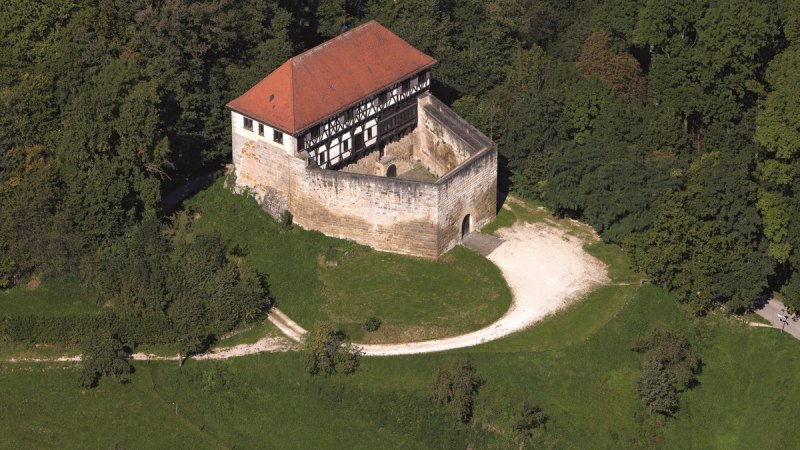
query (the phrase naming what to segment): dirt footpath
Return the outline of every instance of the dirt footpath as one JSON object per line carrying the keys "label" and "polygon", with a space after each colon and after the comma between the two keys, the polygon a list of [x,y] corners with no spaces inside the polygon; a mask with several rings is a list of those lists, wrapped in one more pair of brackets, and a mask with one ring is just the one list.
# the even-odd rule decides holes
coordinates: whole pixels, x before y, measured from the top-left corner
{"label": "dirt footpath", "polygon": [[461,336],[420,342],[397,344],[362,345],[364,354],[380,356],[415,354],[441,351],[471,346],[494,340],[525,329],[548,315],[561,309],[572,301],[579,298],[594,287],[609,281],[605,264],[583,251],[584,241],[575,237],[566,235],[564,231],[546,223],[518,223],[512,227],[499,230],[498,235],[506,241],[489,254],[488,258],[500,268],[513,294],[512,306],[506,314],[488,327]]}

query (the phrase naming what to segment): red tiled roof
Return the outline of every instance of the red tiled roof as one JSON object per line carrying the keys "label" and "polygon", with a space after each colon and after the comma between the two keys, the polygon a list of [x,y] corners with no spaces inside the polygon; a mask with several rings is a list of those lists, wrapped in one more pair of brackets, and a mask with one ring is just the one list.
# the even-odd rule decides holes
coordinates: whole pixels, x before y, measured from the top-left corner
{"label": "red tiled roof", "polygon": [[414,74],[435,64],[436,60],[421,52],[375,21],[370,21],[290,59],[242,95],[227,104],[228,108],[289,133],[295,134]]}

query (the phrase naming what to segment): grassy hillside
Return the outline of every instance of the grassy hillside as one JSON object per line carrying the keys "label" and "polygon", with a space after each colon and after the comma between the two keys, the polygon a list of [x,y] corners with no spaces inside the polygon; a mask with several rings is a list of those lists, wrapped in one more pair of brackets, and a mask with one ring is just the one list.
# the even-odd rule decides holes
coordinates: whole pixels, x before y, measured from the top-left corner
{"label": "grassy hillside", "polygon": [[[264,448],[466,448],[507,448],[515,445],[510,430],[514,410],[524,398],[538,402],[551,418],[537,446],[556,448],[627,448],[649,446],[668,448],[791,448],[790,436],[783,433],[787,419],[800,412],[794,400],[800,393],[795,379],[800,370],[798,343],[769,329],[750,329],[723,318],[712,318],[707,324],[695,329],[672,298],[657,288],[613,287],[601,291],[533,329],[487,345],[445,354],[366,359],[355,376],[307,377],[299,354],[267,354],[221,362],[191,361],[181,370],[173,363],[139,363],[129,386],[104,380],[98,389],[86,391],[76,388],[77,373],[72,365],[37,366],[6,364],[0,366],[0,434],[4,447],[109,448],[114,442],[129,448],[213,447]],[[706,363],[697,388],[681,397],[682,411],[664,427],[652,422],[634,391],[642,356],[628,350],[636,337],[656,322],[687,333]],[[474,425],[460,425],[447,410],[432,403],[430,386],[437,368],[461,357],[469,358],[485,381],[476,402]]]}
{"label": "grassy hillside", "polygon": [[[668,292],[650,285],[641,286],[624,253],[614,246],[593,243],[588,250],[609,264],[613,284],[599,289],[533,328],[484,345],[440,354],[366,359],[353,376],[311,377],[304,373],[302,355],[295,353],[265,354],[224,361],[190,361],[181,369],[174,363],[134,363],[137,370],[125,386],[105,378],[94,391],[77,388],[77,364],[0,364],[0,448],[299,448],[373,449],[378,448],[516,448],[520,445],[512,430],[515,412],[526,399],[539,404],[550,418],[543,433],[524,443],[524,448],[717,448],[722,449],[793,448],[794,440],[786,428],[799,413],[800,343],[774,329],[749,327],[716,313],[702,319],[692,319]],[[341,271],[353,278],[384,256],[403,273],[416,274],[392,257],[366,251],[353,265],[340,255],[364,251],[355,245],[299,230],[270,233],[259,233],[257,227],[275,227],[255,209],[227,223],[246,229],[240,244],[246,248],[248,261],[261,261],[273,276],[273,287],[283,308],[310,319],[326,316],[326,276]],[[637,338],[658,324],[685,334],[704,361],[698,387],[680,395],[680,410],[672,421],[649,415],[634,387],[641,372],[642,356],[630,350]],[[460,424],[448,409],[432,402],[432,383],[438,368],[451,365],[456,359],[469,359],[484,381],[475,403],[475,413],[471,425]],[[290,268],[317,261],[322,247],[324,256],[341,262],[321,276],[308,278],[310,286],[291,276]],[[477,276],[467,270],[479,262],[472,265],[439,267],[442,277]],[[269,330],[253,330],[232,339],[246,342]],[[305,295],[317,295],[316,303],[291,305]],[[353,297],[365,305],[370,296],[354,291]],[[454,252],[455,258],[470,261],[471,253]],[[281,261],[267,249],[283,252]],[[206,211],[200,213],[206,220],[214,215]],[[201,195],[224,195],[212,190]],[[299,249],[290,253],[291,242]]]}
{"label": "grassy hillside", "polygon": [[[243,256],[247,263],[268,276],[271,291],[278,307],[306,328],[321,320],[332,320],[356,339],[374,342],[392,342],[440,337],[478,329],[493,322],[507,311],[511,301],[510,292],[499,270],[487,260],[463,248],[456,248],[437,261],[377,252],[349,241],[327,237],[318,232],[302,230],[298,227],[288,230],[284,229],[261,210],[253,199],[231,193],[223,187],[222,179],[190,200],[185,206],[197,212],[199,230],[219,232]],[[383,323],[378,332],[365,335],[360,326],[373,314],[382,319]]]}

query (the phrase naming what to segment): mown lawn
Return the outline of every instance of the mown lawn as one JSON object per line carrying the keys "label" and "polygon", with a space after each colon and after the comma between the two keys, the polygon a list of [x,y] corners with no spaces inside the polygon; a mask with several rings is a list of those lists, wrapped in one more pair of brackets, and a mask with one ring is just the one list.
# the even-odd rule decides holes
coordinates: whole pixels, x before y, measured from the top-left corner
{"label": "mown lawn", "polygon": [[0,290],[0,315],[25,315],[29,314],[48,315],[81,314],[99,311],[102,308],[92,301],[93,297],[84,289],[80,285],[78,280],[70,278],[41,279],[39,286],[34,289],[28,289],[24,283],[6,291]]}
{"label": "mown lawn", "polygon": [[[303,448],[363,449],[386,448],[520,448],[513,430],[516,409],[526,400],[536,403],[550,416],[545,429],[522,448],[665,448],[739,449],[796,447],[790,428],[800,414],[800,342],[769,328],[752,328],[716,313],[702,319],[692,318],[672,295],[652,285],[640,285],[624,254],[617,247],[594,244],[589,251],[609,264],[613,285],[605,286],[526,331],[479,346],[439,354],[365,358],[354,376],[311,377],[304,372],[303,356],[295,352],[257,355],[225,361],[190,361],[181,369],[174,363],[138,362],[130,383],[124,385],[105,378],[94,391],[77,388],[77,364],[40,365],[0,363],[0,448]],[[635,391],[643,356],[630,350],[637,338],[658,324],[684,334],[704,360],[698,387],[680,395],[680,409],[673,420],[650,415]],[[433,403],[431,385],[438,369],[463,358],[471,361],[484,381],[475,402],[472,424],[461,425],[447,408]],[[295,230],[278,234],[271,245],[281,248],[281,240],[297,239],[303,254],[316,263],[321,247],[324,259],[339,261],[329,272],[366,270],[356,265],[348,269],[349,258],[364,249],[314,234],[305,238],[290,237]],[[320,296],[315,313],[325,317],[324,282],[315,277]],[[292,279],[273,279],[277,285],[290,292]],[[253,238],[245,258],[255,258]],[[318,292],[299,285],[302,292]],[[300,257],[286,264],[301,264]],[[256,337],[245,333],[243,341]]]}
{"label": "mown lawn", "polygon": [[[376,252],[355,253],[345,258],[338,266],[321,269],[320,274],[328,300],[325,310],[328,316],[358,342],[397,342],[428,339],[468,332],[490,324],[507,311],[511,301],[511,294],[498,268],[481,256],[462,247],[457,247],[437,261],[426,260]],[[377,331],[365,333],[361,327],[371,315],[382,319],[382,325]]]}
{"label": "mown lawn", "polygon": [[[456,248],[437,261],[373,251],[349,241],[327,237],[318,232],[302,230],[298,227],[288,230],[266,215],[251,198],[232,194],[223,187],[222,179],[183,205],[199,213],[197,227],[201,230],[218,232],[228,240],[237,253],[242,254],[247,264],[267,275],[276,305],[294,320],[307,328],[319,321],[331,320],[350,334],[354,339],[381,342],[440,337],[477,329],[494,321],[505,313],[510,305],[510,292],[499,270],[487,260],[463,248]],[[366,320],[374,314],[384,322],[378,331],[365,334],[361,327]]]}
{"label": "mown lawn", "polygon": [[[518,448],[511,429],[515,410],[525,399],[538,403],[550,418],[545,431],[524,448],[718,448],[722,449],[793,448],[793,440],[786,427],[798,413],[800,344],[773,330],[748,328],[726,318],[712,316],[695,324],[669,294],[653,286],[610,286],[528,330],[496,342],[442,354],[364,359],[358,372],[351,376],[313,377],[304,374],[302,356],[297,353],[266,354],[226,361],[190,361],[181,369],[174,363],[135,363],[137,370],[128,386],[104,379],[96,390],[79,390],[75,365],[0,365],[0,447],[111,448],[114,443],[129,448],[372,448]],[[663,426],[648,415],[635,390],[642,356],[630,350],[635,339],[657,323],[684,333],[702,356],[705,365],[696,389],[681,395],[681,411]],[[463,425],[431,399],[431,385],[437,369],[461,358],[471,361],[484,381],[476,401],[472,425]]]}

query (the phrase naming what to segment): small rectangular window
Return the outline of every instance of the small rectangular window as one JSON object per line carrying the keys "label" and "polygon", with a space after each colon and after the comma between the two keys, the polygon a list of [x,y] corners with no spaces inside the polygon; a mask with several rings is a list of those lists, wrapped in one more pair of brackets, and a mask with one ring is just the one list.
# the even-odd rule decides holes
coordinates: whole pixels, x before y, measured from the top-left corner
{"label": "small rectangular window", "polygon": [[380,107],[381,103],[380,95],[377,96],[372,99],[372,105],[375,109],[376,108]]}
{"label": "small rectangular window", "polygon": [[364,134],[362,133],[358,133],[354,135],[353,140],[353,148],[356,150],[362,149],[364,146]]}
{"label": "small rectangular window", "polygon": [[249,131],[253,131],[253,120],[245,117],[243,119],[243,127],[244,129]]}
{"label": "small rectangular window", "polygon": [[400,93],[402,94],[406,93],[410,91],[410,80],[406,80],[402,82],[401,87]]}
{"label": "small rectangular window", "polygon": [[324,165],[326,162],[326,155],[325,153],[321,153],[319,156],[319,163],[320,165]]}
{"label": "small rectangular window", "polygon": [[368,140],[372,139],[373,135],[373,133],[372,128],[368,128],[367,131],[367,138]]}
{"label": "small rectangular window", "polygon": [[385,91],[380,94],[380,101],[382,105],[386,105],[389,101],[389,93],[386,91]]}
{"label": "small rectangular window", "polygon": [[273,141],[277,143],[282,144],[283,142],[283,133],[277,130],[274,130],[273,133]]}
{"label": "small rectangular window", "polygon": [[353,119],[354,114],[353,109],[348,109],[348,110],[344,112],[344,120],[347,122],[352,121]]}
{"label": "small rectangular window", "polygon": [[316,126],[311,129],[311,139],[314,140],[318,139],[320,135],[320,130],[321,126]]}
{"label": "small rectangular window", "polygon": [[343,141],[342,142],[342,153],[349,151],[349,140],[345,140]]}
{"label": "small rectangular window", "polygon": [[263,137],[264,135],[264,125],[260,123],[258,125],[258,134]]}

